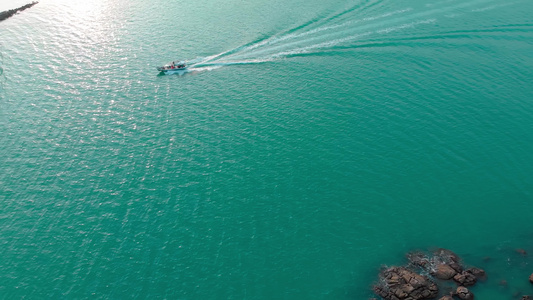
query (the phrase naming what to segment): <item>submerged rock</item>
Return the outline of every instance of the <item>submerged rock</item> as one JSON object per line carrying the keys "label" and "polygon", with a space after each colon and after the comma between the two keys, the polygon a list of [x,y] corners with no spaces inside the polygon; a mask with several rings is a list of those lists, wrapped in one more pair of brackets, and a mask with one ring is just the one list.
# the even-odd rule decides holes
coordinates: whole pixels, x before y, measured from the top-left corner
{"label": "submerged rock", "polygon": [[459,286],[456,291],[456,295],[462,300],[470,300],[474,299],[474,297],[473,293],[469,291],[466,287],[462,286]]}
{"label": "submerged rock", "polygon": [[392,267],[382,271],[380,274],[380,280],[378,284],[374,286],[374,290],[378,295],[387,300],[400,300],[404,299],[408,300],[431,299],[435,298],[438,294],[438,287],[429,277],[418,274],[404,267]]}
{"label": "submerged rock", "polygon": [[430,260],[426,254],[422,252],[418,251],[414,252],[411,252],[407,254],[407,258],[409,262],[409,264],[415,267],[419,267],[425,269],[429,268],[431,263]]}
{"label": "submerged rock", "polygon": [[484,280],[486,279],[486,273],[483,269],[474,267],[467,269],[466,271],[474,275],[477,279]]}
{"label": "submerged rock", "polygon": [[523,256],[527,256],[527,251],[521,248],[517,248],[519,249],[515,249],[515,252]]}
{"label": "submerged rock", "polygon": [[501,280],[500,280],[498,284],[501,286],[506,287],[507,287],[508,283],[507,280],[503,279]]}
{"label": "submerged rock", "polygon": [[533,272],[529,277],[530,284],[531,282],[533,285]]}

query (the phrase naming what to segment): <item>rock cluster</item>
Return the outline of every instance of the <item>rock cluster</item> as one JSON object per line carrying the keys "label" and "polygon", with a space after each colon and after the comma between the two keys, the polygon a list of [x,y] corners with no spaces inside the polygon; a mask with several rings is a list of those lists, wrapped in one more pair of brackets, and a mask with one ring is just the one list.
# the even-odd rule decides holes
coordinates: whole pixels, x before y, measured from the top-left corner
{"label": "rock cluster", "polygon": [[[407,265],[400,267],[390,267],[380,271],[378,283],[374,285],[373,289],[375,293],[384,299],[389,300],[403,300],[436,299],[440,296],[439,300],[450,300],[454,299],[469,300],[474,299],[474,294],[466,287],[474,285],[480,279],[484,280],[486,275],[483,269],[475,268],[465,268],[456,254],[449,250],[445,249],[439,249],[428,255],[423,252],[412,252],[407,255],[408,261]],[[454,282],[458,288],[445,293],[445,288],[439,288],[439,285],[445,286],[447,282]]]}
{"label": "rock cluster", "polygon": [[380,275],[382,282],[374,287],[374,291],[380,296],[386,299],[396,300],[405,299],[411,300],[424,299],[431,299],[437,296],[438,292],[438,287],[429,277],[418,274],[404,267],[391,267],[382,271]]}

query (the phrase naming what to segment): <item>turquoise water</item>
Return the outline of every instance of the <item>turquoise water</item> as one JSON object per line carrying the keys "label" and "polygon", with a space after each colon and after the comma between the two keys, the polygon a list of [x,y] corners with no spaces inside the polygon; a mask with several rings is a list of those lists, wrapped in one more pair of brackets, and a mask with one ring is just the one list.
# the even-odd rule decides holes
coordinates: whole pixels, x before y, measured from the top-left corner
{"label": "turquoise water", "polygon": [[[533,253],[531,217],[533,154],[533,2],[493,0],[441,1],[208,1],[43,0],[38,5],[0,23],[0,299],[367,299],[380,265],[402,264],[407,250],[449,247],[470,263],[487,269],[489,280],[473,289],[479,299],[512,299],[515,292],[533,294],[527,277],[533,270],[531,258],[514,253],[516,247]],[[186,74],[159,76],[154,67],[178,59],[190,60],[191,66]],[[508,282],[507,288],[498,284],[503,278]]]}

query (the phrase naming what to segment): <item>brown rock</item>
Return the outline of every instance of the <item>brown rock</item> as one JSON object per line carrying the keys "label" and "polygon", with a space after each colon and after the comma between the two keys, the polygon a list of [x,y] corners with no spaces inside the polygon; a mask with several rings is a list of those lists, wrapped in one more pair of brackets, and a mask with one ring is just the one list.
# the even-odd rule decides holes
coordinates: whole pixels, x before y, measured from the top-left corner
{"label": "brown rock", "polygon": [[479,268],[473,267],[466,270],[466,272],[468,272],[475,276],[476,278],[484,280],[486,279],[486,274],[484,270]]}
{"label": "brown rock", "polygon": [[448,280],[454,278],[454,277],[457,273],[456,270],[449,265],[445,264],[439,264],[437,267],[436,271],[433,274],[436,278],[444,280]]}
{"label": "brown rock", "polygon": [[531,282],[533,285],[533,272],[529,277],[530,284]]}
{"label": "brown rock", "polygon": [[477,280],[476,276],[475,276],[469,272],[465,271],[462,272],[457,274],[452,278],[460,285],[467,286],[471,286],[475,284]]}
{"label": "brown rock", "polygon": [[439,299],[440,300],[453,300],[453,298],[454,297],[450,296],[446,295],[448,296],[444,296]]}
{"label": "brown rock", "polygon": [[523,296],[522,296],[521,300],[531,300],[529,295],[525,295]]}
{"label": "brown rock", "polygon": [[459,286],[456,291],[456,295],[462,300],[472,300],[474,299],[474,295],[465,287],[463,286]]}
{"label": "brown rock", "polygon": [[463,266],[461,265],[459,256],[450,250],[441,248],[434,252],[434,256],[433,256],[432,260],[435,264],[444,263],[448,265],[452,268],[457,272],[462,272],[463,270]]}
{"label": "brown rock", "polygon": [[429,279],[431,278],[416,273],[403,267],[392,267],[382,271],[380,274],[380,279],[378,284],[374,286],[374,290],[378,295],[387,300],[418,300],[435,298],[438,294],[438,288],[436,284]]}

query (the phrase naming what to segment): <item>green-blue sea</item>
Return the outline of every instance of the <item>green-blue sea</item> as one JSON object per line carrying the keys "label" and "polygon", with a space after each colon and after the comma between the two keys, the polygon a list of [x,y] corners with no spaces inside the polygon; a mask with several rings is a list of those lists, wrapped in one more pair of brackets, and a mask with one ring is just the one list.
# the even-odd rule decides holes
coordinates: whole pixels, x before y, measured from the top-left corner
{"label": "green-blue sea", "polygon": [[[478,300],[512,300],[533,292],[528,276],[533,272],[533,9],[532,0],[246,0],[41,0],[38,4],[0,23],[0,299],[343,299],[362,300],[374,297],[371,288],[381,267],[404,264],[407,251],[444,247],[456,252],[466,263],[486,269],[489,279],[472,288]],[[158,73],[156,67],[186,59],[189,69],[168,75]],[[5,1],[0,5],[3,11],[31,1]],[[519,248],[531,253],[525,256],[514,251]]]}

